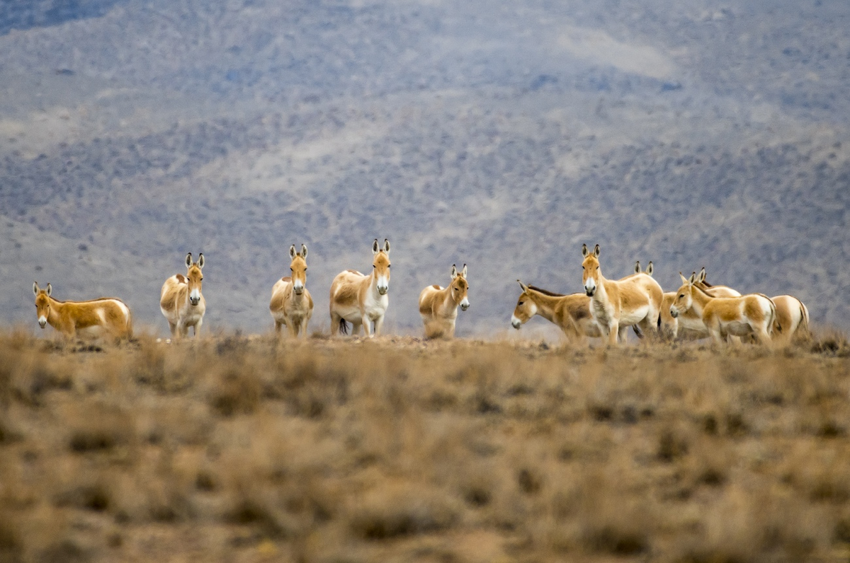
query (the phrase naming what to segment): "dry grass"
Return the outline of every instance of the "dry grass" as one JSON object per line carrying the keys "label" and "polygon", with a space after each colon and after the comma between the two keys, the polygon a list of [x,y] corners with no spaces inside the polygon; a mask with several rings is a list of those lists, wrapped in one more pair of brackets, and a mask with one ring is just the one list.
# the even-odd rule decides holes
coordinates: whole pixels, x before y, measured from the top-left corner
{"label": "dry grass", "polygon": [[423,342],[408,338],[337,341],[277,342],[268,338],[221,337],[169,346],[145,336],[123,347],[79,348],[36,339],[21,331],[0,334],[0,561],[470,561],[636,560],[710,562],[846,559],[850,542],[850,344],[836,331],[778,352],[748,346],[720,351],[701,345],[644,345],[613,349],[579,349],[526,342]]}

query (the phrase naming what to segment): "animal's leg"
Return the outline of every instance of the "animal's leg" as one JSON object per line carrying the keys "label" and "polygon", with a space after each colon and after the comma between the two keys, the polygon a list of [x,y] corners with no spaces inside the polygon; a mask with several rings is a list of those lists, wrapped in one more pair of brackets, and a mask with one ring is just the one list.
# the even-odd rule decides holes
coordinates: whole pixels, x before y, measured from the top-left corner
{"label": "animal's leg", "polygon": [[382,326],[384,321],[384,317],[380,316],[379,318],[375,320],[374,331],[375,336],[379,336],[381,334],[382,330]]}
{"label": "animal's leg", "polygon": [[169,323],[170,332],[173,340],[177,337],[177,327],[175,323],[173,323],[169,322]]}
{"label": "animal's leg", "polygon": [[[360,333],[360,329],[363,322],[362,320],[358,321],[355,321],[357,322],[352,321],[351,335],[354,336],[358,336]],[[367,320],[367,324],[368,326],[368,322]]]}
{"label": "animal's leg", "polygon": [[275,321],[275,330],[276,336],[280,337],[281,335],[282,323],[281,323],[276,320]]}
{"label": "animal's leg", "polygon": [[302,337],[306,339],[308,337],[307,336],[309,317],[304,317],[300,324],[300,333]]}
{"label": "animal's leg", "polygon": [[[618,340],[622,343],[627,342],[628,326],[620,326],[617,332]],[[639,335],[640,338],[642,338],[642,335]]]}
{"label": "animal's leg", "polygon": [[289,319],[286,324],[289,332],[290,336],[294,338],[297,338],[300,325],[296,323]]}
{"label": "animal's leg", "polygon": [[619,328],[619,324],[618,320],[612,320],[609,320],[608,333],[608,340],[609,344],[616,345],[618,341]]}

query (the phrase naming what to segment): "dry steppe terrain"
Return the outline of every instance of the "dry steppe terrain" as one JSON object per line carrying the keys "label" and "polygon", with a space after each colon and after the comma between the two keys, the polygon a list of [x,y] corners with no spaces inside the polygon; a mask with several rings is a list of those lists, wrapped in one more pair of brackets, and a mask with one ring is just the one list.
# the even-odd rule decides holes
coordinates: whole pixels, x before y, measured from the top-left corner
{"label": "dry steppe terrain", "polygon": [[785,350],[658,344],[582,348],[531,341],[463,341],[432,343],[408,337],[337,341],[317,336],[298,342],[226,334],[170,346],[147,334],[120,347],[68,344],[9,329],[0,334],[0,561],[306,561],[337,562],[394,561],[486,562],[505,561],[752,561],[845,560],[850,552],[850,345],[843,334],[825,332]]}

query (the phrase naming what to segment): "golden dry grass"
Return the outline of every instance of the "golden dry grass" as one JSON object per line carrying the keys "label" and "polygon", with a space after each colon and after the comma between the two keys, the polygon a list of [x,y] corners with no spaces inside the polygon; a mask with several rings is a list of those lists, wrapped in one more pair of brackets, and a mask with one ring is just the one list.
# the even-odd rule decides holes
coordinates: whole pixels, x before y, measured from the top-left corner
{"label": "golden dry grass", "polygon": [[782,352],[747,346],[724,350],[698,345],[642,345],[613,349],[580,349],[527,342],[421,342],[415,339],[274,341],[270,338],[224,336],[169,346],[144,336],[128,346],[80,350],[13,331],[0,335],[0,561],[303,561],[308,562],[417,561],[449,562],[634,560],[708,562],[847,559],[850,547],[850,345],[841,333],[826,334]]}

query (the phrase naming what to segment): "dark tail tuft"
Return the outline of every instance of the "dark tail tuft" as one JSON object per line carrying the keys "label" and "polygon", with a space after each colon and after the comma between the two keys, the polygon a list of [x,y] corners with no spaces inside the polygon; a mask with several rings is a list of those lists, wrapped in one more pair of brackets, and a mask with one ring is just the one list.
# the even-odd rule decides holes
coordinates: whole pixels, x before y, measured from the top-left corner
{"label": "dark tail tuft", "polygon": [[347,335],[348,335],[348,326],[345,320],[345,319],[340,318],[339,330],[340,334]]}

